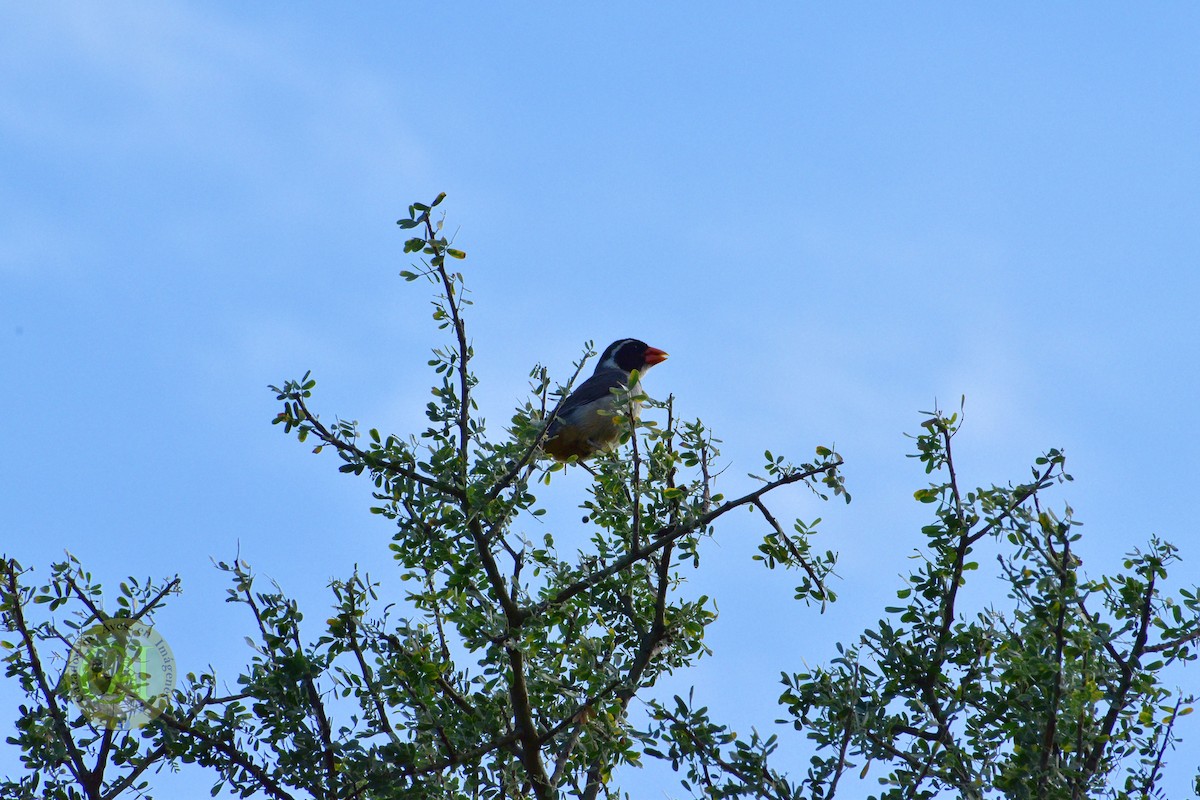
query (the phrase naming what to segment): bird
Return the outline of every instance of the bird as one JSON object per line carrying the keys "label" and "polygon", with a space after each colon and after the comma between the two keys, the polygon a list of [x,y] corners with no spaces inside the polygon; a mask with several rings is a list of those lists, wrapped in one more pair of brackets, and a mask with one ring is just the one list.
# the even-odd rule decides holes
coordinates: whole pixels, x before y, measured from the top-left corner
{"label": "bird", "polygon": [[[566,398],[545,435],[544,452],[560,462],[574,457],[581,462],[599,453],[611,450],[618,442],[622,432],[613,416],[618,398],[612,391],[626,389],[633,369],[642,375],[651,367],[667,359],[669,354],[638,339],[626,338],[615,341],[604,350],[593,374]],[[636,419],[641,404],[635,401],[631,412]],[[633,389],[633,395],[640,394],[640,381]]]}

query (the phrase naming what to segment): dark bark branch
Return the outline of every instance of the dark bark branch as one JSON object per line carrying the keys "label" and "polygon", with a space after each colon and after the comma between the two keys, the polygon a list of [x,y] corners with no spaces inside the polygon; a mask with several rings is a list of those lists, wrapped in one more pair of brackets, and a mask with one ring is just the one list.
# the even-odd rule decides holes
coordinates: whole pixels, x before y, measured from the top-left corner
{"label": "dark bark branch", "polygon": [[516,642],[509,640],[506,645],[511,670],[510,699],[513,709],[516,731],[521,746],[519,757],[538,800],[553,800],[557,794],[546,771],[541,752],[542,744],[534,719],[526,681],[524,658]]}
{"label": "dark bark branch", "polygon": [[1034,482],[1019,492],[1001,514],[991,520],[979,530],[973,533],[967,527],[961,504],[961,498],[951,460],[951,434],[943,429],[947,466],[950,472],[950,486],[955,505],[955,518],[958,522],[958,542],[945,597],[942,604],[941,621],[936,642],[936,650],[930,669],[931,676],[939,672],[945,657],[945,650],[956,614],[955,607],[964,569],[966,555],[970,547],[999,525],[1040,489],[1048,487],[1056,464],[1051,463]]}
{"label": "dark bark branch", "polygon": [[114,781],[102,795],[103,800],[116,800],[147,770],[158,763],[166,753],[168,746],[164,743],[148,752],[144,757],[140,757],[129,773]]}
{"label": "dark bark branch", "polygon": [[571,756],[580,739],[586,724],[587,716],[586,710],[577,715],[572,735],[557,756],[554,769],[550,777],[550,782],[556,788],[561,780]]}
{"label": "dark bark branch", "polygon": [[1200,629],[1177,639],[1146,646],[1143,653],[1157,653],[1176,648],[1200,639]]}
{"label": "dark bark branch", "polygon": [[631,520],[632,524],[631,537],[631,550],[640,550],[642,537],[641,502],[641,471],[642,461],[638,443],[637,422],[632,396],[627,401],[626,412],[631,431],[630,439],[631,451],[631,507]]}
{"label": "dark bark branch", "polygon": [[[654,619],[649,632],[642,637],[637,654],[629,669],[627,678],[622,681],[623,686],[617,693],[622,714],[626,711],[630,702],[640,688],[645,672],[666,642],[668,630],[665,621],[666,600],[670,585],[670,559],[673,546],[669,543],[663,550],[657,565],[658,586],[656,591]],[[602,773],[604,755],[600,754],[589,767],[587,782],[582,800],[594,800],[601,787],[600,777]]]}
{"label": "dark bark branch", "polygon": [[[444,661],[451,662],[451,655],[445,631],[441,606],[436,603],[432,605],[432,610],[441,653]],[[426,570],[426,587],[432,597],[434,593],[433,572],[427,565]]]}
{"label": "dark bark branch", "polygon": [[268,646],[268,635],[265,623],[263,621],[257,602],[254,598],[250,590],[250,586],[248,585],[244,588],[242,593],[245,599],[245,602],[250,608],[258,626],[263,639],[264,646]]}
{"label": "dark bark branch", "polygon": [[[1064,561],[1054,557],[1043,548],[1036,538],[1030,537],[1029,544],[1051,568],[1061,580],[1065,579],[1067,571]],[[1118,666],[1123,674],[1128,668],[1125,659],[1108,638],[1102,638],[1102,643],[1108,655]],[[1084,599],[1077,594],[1072,601],[1089,625],[1095,625],[1098,620],[1098,614],[1095,618],[1088,610]],[[1151,652],[1152,648],[1147,647],[1145,652]],[[1200,638],[1199,631],[1196,638]]]}
{"label": "dark bark branch", "polygon": [[1041,490],[1053,484],[1053,474],[1056,467],[1055,463],[1050,463],[1040,475],[1036,476],[1033,483],[1025,485],[1014,495],[1014,499],[1003,511],[974,533],[969,536],[968,544],[973,545],[990,533],[1013,513],[1018,508]]}
{"label": "dark bark branch", "polygon": [[166,596],[176,590],[181,583],[181,579],[177,576],[167,584],[137,612],[131,616],[131,620],[138,620],[158,606]]}
{"label": "dark bark branch", "polygon": [[555,769],[550,782],[557,788],[570,756],[577,744],[594,708],[621,686],[624,680],[612,680],[603,688],[580,703],[573,712],[543,734],[540,741],[543,745],[551,741],[560,733],[571,725],[575,726],[572,735],[557,757]]}
{"label": "dark bark branch", "polygon": [[[1048,720],[1043,738],[1039,777],[1043,790],[1049,775],[1048,769],[1052,757],[1057,755],[1059,749],[1055,742],[1057,730],[1059,707],[1063,685],[1063,657],[1065,645],[1065,622],[1069,584],[1068,579],[1069,573],[1064,565],[1060,572],[1058,611],[1055,628],[1055,677],[1054,684],[1050,689],[1051,694]],[[1067,564],[1070,557],[1070,546],[1067,540],[1062,556],[1062,564]]]}
{"label": "dark bark branch", "polygon": [[955,515],[961,529],[966,527],[962,501],[953,460],[951,441],[954,435],[948,424],[940,424],[939,428],[944,443],[945,461],[949,477],[949,482],[954,502]]}
{"label": "dark bark branch", "polygon": [[85,777],[88,773],[83,757],[72,735],[65,713],[58,703],[56,694],[50,685],[34,644],[34,638],[27,626],[22,609],[20,591],[17,581],[16,562],[9,560],[5,565],[6,590],[11,606],[11,616],[25,649],[37,685],[50,713],[56,733],[66,748],[68,757],[67,766],[74,779],[82,785]]}
{"label": "dark bark branch", "polygon": [[951,433],[946,426],[942,426],[941,433],[943,438],[946,463],[950,478],[949,483],[953,497],[954,515],[957,525],[958,543],[945,598],[942,604],[940,625],[936,642],[936,650],[930,670],[931,676],[940,672],[945,655],[945,650],[956,613],[955,608],[957,594],[961,584],[966,555],[972,543],[972,537],[966,523],[952,458]]}
{"label": "dark bark branch", "polygon": [[[931,749],[930,757],[924,762],[916,758],[909,753],[899,749],[890,742],[873,733],[866,731],[866,737],[874,746],[882,750],[890,756],[904,762],[917,778],[918,783],[928,777],[933,770],[933,764],[938,752],[938,745],[936,741]],[[948,783],[954,783],[943,774],[937,771],[936,776]],[[916,785],[910,788],[915,791]]]}
{"label": "dark bark branch", "polygon": [[106,726],[101,738],[101,744],[96,757],[95,766],[85,777],[85,789],[89,796],[102,797],[103,779],[108,757],[111,750],[113,735],[113,730]]}
{"label": "dark bark branch", "polygon": [[398,776],[406,778],[414,778],[419,777],[459,766],[471,764],[489,753],[499,749],[506,749],[516,753],[515,745],[519,742],[519,735],[515,732],[506,735],[467,751],[418,767],[400,767],[397,771]]}
{"label": "dark bark branch", "polygon": [[943,737],[940,727],[936,730],[925,730],[911,726],[905,725],[903,726],[897,726],[894,731],[927,741],[934,742],[941,741]]}
{"label": "dark bark branch", "polygon": [[90,597],[76,584],[73,578],[67,577],[67,584],[77,597],[88,609],[95,620],[102,623],[106,621],[109,617],[103,610],[99,608],[92,602]]}
{"label": "dark bark branch", "polygon": [[650,536],[647,544],[618,559],[606,568],[601,569],[566,587],[552,597],[537,604],[524,613],[528,615],[539,614],[550,608],[563,603],[607,578],[617,574],[680,539],[704,527],[735,508],[753,503],[767,493],[781,486],[805,480],[834,469],[844,463],[840,458],[835,461],[800,472],[793,473],[766,484],[757,490],[734,500],[727,501],[720,506],[685,523],[665,526]]}
{"label": "dark bark branch", "polygon": [[793,795],[780,785],[781,780],[765,768],[760,775],[755,775],[723,758],[718,748],[694,734],[684,721],[665,709],[660,709],[668,721],[675,722],[678,729],[683,732],[697,752],[702,755],[700,762],[705,771],[705,779],[711,787],[712,778],[708,775],[706,766],[709,761],[714,764],[727,774],[732,775],[753,792],[753,797],[771,800],[792,800]]}
{"label": "dark bark branch", "polygon": [[480,523],[478,518],[469,513],[469,502],[464,498],[462,502],[464,514],[467,518],[468,528],[488,581],[494,598],[503,609],[509,629],[516,629],[529,617],[529,613],[521,608],[510,594],[504,577],[490,548],[490,542]]}
{"label": "dark bark branch", "polygon": [[[323,703],[312,676],[306,668],[303,678],[303,684],[308,698],[309,704],[317,721],[319,736],[322,746],[322,757],[325,769],[329,794],[335,794],[338,780],[338,775],[336,759],[331,739],[331,725],[328,719]],[[293,643],[298,654],[303,654],[303,647],[299,638],[298,625],[292,625],[292,632]]]}
{"label": "dark bark branch", "polygon": [[353,615],[349,615],[347,619],[349,627],[349,638],[352,649],[359,667],[359,671],[370,696],[371,700],[382,729],[394,743],[399,743],[399,738],[392,726],[385,706],[380,696],[374,679],[374,675],[365,658],[358,639],[358,625]]}
{"label": "dark bark branch", "polygon": [[1112,732],[1123,709],[1135,676],[1134,665],[1138,664],[1146,646],[1152,615],[1152,601],[1155,590],[1155,574],[1151,572],[1141,599],[1142,603],[1137,633],[1127,659],[1121,666],[1122,677],[1110,703],[1109,708],[1102,723],[1100,736],[1089,752],[1084,765],[1085,775],[1091,775],[1095,773],[1111,738]]}
{"label": "dark bark branch", "polygon": [[188,722],[177,719],[165,711],[158,718],[161,723],[172,729],[196,739],[205,746],[219,752],[257,781],[265,792],[278,800],[294,800],[294,797],[269,775],[263,768],[233,746],[221,739],[210,736],[203,731],[195,728]]}
{"label": "dark bark branch", "polygon": [[303,416],[302,422],[308,423],[321,441],[365,464],[368,468],[395,475],[456,498],[464,495],[464,490],[460,487],[447,484],[425,475],[403,464],[377,456],[337,437],[308,409],[302,396],[298,393],[292,398]]}
{"label": "dark bark branch", "polygon": [[853,736],[853,729],[851,723],[848,721],[845,727],[840,745],[839,744],[838,761],[832,779],[830,782],[826,798],[832,798],[836,795],[837,787],[841,777],[844,773],[846,768],[846,763],[849,746]]}

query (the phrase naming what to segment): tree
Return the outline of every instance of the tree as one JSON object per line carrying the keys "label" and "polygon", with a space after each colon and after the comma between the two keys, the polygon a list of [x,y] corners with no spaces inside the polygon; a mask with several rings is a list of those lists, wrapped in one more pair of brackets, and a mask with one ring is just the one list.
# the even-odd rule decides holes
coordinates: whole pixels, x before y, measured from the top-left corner
{"label": "tree", "polygon": [[[717,491],[717,441],[699,421],[677,420],[672,402],[620,394],[622,409],[638,398],[651,410],[641,420],[622,414],[630,433],[618,454],[597,459],[579,530],[560,541],[528,533],[545,508],[536,496],[570,466],[538,460],[543,433],[592,353],[589,349],[561,388],[540,365],[531,371],[531,397],[496,436],[478,414],[463,275],[449,267],[466,256],[442,234],[441,195],[398,222],[420,264],[401,276],[434,287],[433,318],[447,339],[429,361],[437,380],[424,432],[392,436],[339,419],[327,424],[312,408],[315,381],[309,375],[273,388],[283,407],[273,421],[318,452],[334,452],[341,471],[372,481],[376,513],[390,521],[396,573],[380,578],[354,571],[332,585],[333,613],[315,626],[279,587],[264,588],[240,558],[217,564],[231,579],[228,600],[246,607],[256,650],[232,693],[219,693],[216,674],[190,674],[166,703],[145,692],[144,627],[178,586],[178,580],[122,582],[112,611],[101,608],[102,586],[73,558],[55,566],[39,586],[15,560],[4,559],[0,584],[6,670],[30,698],[18,711],[16,736],[28,773],[0,784],[3,798],[108,798],[145,793],[148,770],[193,761],[213,771],[216,788],[271,798],[615,797],[614,770],[651,756],[684,770],[684,789],[703,797],[832,798],[850,769],[881,774],[881,797],[1139,797],[1153,795],[1178,718],[1190,711],[1191,698],[1162,687],[1162,670],[1191,658],[1200,623],[1195,592],[1166,598],[1161,587],[1176,550],[1155,539],[1112,578],[1087,579],[1071,547],[1078,539],[1071,516],[1043,509],[1043,494],[1067,476],[1058,450],[1039,459],[1028,484],[963,491],[950,449],[959,418],[933,412],[915,440],[920,461],[940,481],[916,493],[935,510],[921,564],[886,617],[826,667],[784,675],[782,703],[790,725],[811,739],[816,751],[805,776],[792,779],[777,762],[776,735],[738,737],[689,698],[654,696],[658,677],[690,666],[705,651],[704,632],[715,616],[711,599],[686,595],[682,580],[701,565],[706,543],[735,508],[755,511],[765,532],[757,556],[767,567],[796,569],[798,600],[822,607],[836,598],[827,583],[836,555],[814,551],[815,523],[782,524],[767,507],[775,493],[793,484],[847,500],[838,453],[818,446],[813,462],[796,464],[769,452],[756,490],[729,500]],[[963,612],[973,553],[994,546],[1012,606]],[[147,716],[144,728],[120,731],[84,700],[123,697]],[[54,659],[91,634],[96,642],[61,675]],[[635,697],[646,703],[651,721],[640,728],[630,710]],[[408,588],[404,604],[379,606],[399,582]]]}
{"label": "tree", "polygon": [[[656,709],[656,737],[673,741],[669,756],[708,797],[833,798],[848,770],[881,773],[879,798],[1146,798],[1159,796],[1165,754],[1178,743],[1175,721],[1191,712],[1195,695],[1167,689],[1163,674],[1172,664],[1196,660],[1195,644],[1200,638],[1200,606],[1195,588],[1170,598],[1162,592],[1168,566],[1179,560],[1176,548],[1156,538],[1127,556],[1120,574],[1088,580],[1072,548],[1080,537],[1069,506],[1061,515],[1043,507],[1042,495],[1055,484],[1070,480],[1063,453],[1055,449],[1036,459],[1029,482],[965,491],[955,470],[951,441],[960,429],[960,416],[929,412],[913,454],[938,481],[914,493],[917,501],[934,506],[935,520],[921,529],[927,546],[898,596],[903,604],[885,609],[887,616],[840,651],[830,666],[784,675],[781,701],[794,728],[805,733],[819,748],[804,778],[793,784],[768,764],[774,741],[741,743],[683,700]],[[967,576],[979,569],[974,552],[991,544],[1000,578],[1007,589],[1008,609],[983,604],[990,592],[965,610]]]}
{"label": "tree", "polygon": [[[448,339],[430,361],[439,383],[427,408],[429,427],[416,437],[386,435],[340,420],[328,425],[309,408],[315,383],[308,375],[273,389],[284,406],[274,421],[296,437],[338,454],[341,470],[373,481],[377,513],[396,524],[390,547],[409,594],[403,611],[373,608],[380,582],[356,571],[333,585],[334,611],[317,637],[305,641],[300,607],[276,587],[264,592],[244,561],[218,564],[233,579],[229,599],[245,605],[257,629],[256,653],[231,696],[217,696],[217,675],[197,674],[140,734],[108,730],[83,714],[70,715],[38,650],[65,639],[65,630],[50,619],[29,622],[30,605],[75,606],[72,631],[110,618],[96,603],[101,590],[75,561],[54,566],[50,583],[36,590],[22,586],[23,570],[8,560],[2,611],[11,641],[9,667],[34,702],[21,710],[16,740],[32,775],[3,785],[8,797],[111,797],[138,787],[146,770],[162,761],[199,762],[237,792],[281,798],[549,797],[610,795],[614,768],[636,762],[654,739],[633,729],[628,712],[631,701],[665,673],[686,667],[704,652],[703,630],[716,617],[709,597],[688,598],[680,589],[683,576],[700,565],[703,542],[728,513],[743,506],[760,511],[769,529],[763,546],[773,562],[802,569],[800,595],[820,604],[833,598],[825,583],[835,557],[812,553],[806,525],[788,534],[766,507],[769,495],[794,483],[828,494],[844,495],[838,454],[820,447],[814,462],[795,465],[770,454],[758,489],[730,500],[714,489],[715,440],[701,423],[677,420],[670,397],[662,403],[623,392],[622,408],[636,399],[657,410],[660,420],[623,415],[632,432],[621,455],[597,460],[576,555],[564,554],[549,533],[533,540],[527,523],[544,512],[532,490],[570,467],[538,461],[542,436],[575,378],[553,393],[547,369],[533,369],[533,396],[497,439],[486,428],[473,399],[472,347],[463,311],[470,305],[461,274],[448,266],[466,255],[448,242],[434,213],[444,194],[429,204],[413,204],[399,226],[411,232],[404,251],[421,255],[421,266],[401,276],[435,286],[433,317]],[[114,617],[148,619],[176,584],[123,586]]]}

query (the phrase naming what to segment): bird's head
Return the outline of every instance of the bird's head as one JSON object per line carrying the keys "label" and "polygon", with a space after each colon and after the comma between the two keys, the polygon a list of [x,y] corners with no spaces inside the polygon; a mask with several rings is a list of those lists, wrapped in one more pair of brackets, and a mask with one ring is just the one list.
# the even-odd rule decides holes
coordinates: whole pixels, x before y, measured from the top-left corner
{"label": "bird's head", "polygon": [[618,340],[607,347],[601,356],[596,368],[597,372],[607,369],[619,369],[627,373],[635,369],[642,373],[651,367],[667,359],[668,355],[665,351],[648,345],[640,340],[629,338]]}

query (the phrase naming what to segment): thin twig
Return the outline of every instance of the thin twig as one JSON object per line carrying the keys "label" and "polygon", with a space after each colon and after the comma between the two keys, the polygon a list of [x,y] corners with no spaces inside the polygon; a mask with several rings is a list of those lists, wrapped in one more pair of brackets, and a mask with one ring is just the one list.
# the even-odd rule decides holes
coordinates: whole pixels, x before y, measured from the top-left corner
{"label": "thin twig", "polygon": [[755,500],[754,504],[773,528],[793,556],[808,575],[818,590],[818,595],[822,601],[822,609],[826,607],[827,591],[821,578],[785,532],[777,520],[761,500]]}
{"label": "thin twig", "polygon": [[470,348],[467,341],[465,325],[455,291],[454,282],[445,265],[445,248],[440,244],[433,226],[430,209],[423,214],[427,235],[427,242],[435,252],[434,258],[438,259],[435,265],[438,274],[441,278],[457,341],[459,355],[457,369],[460,382],[458,425],[459,429],[459,471],[460,485],[465,488],[469,460],[470,428],[469,424],[470,406],[470,378],[468,363],[471,357]]}
{"label": "thin twig", "polygon": [[143,616],[157,607],[167,595],[175,591],[181,585],[181,579],[177,576],[167,584],[137,612],[129,617],[133,620],[138,620]]}
{"label": "thin twig", "polygon": [[460,487],[447,484],[425,475],[405,465],[392,460],[382,458],[336,436],[308,409],[301,394],[298,392],[288,398],[295,402],[303,418],[301,422],[309,424],[322,442],[332,446],[347,456],[351,456],[373,470],[393,474],[435,490],[452,497],[458,497],[465,491]]}
{"label": "thin twig", "polygon": [[1156,753],[1151,771],[1141,789],[1141,795],[1147,798],[1151,797],[1154,787],[1162,768],[1165,751],[1172,740],[1173,727],[1178,715],[1179,709],[1184,701],[1184,697],[1179,697],[1171,713],[1166,729],[1162,735],[1162,742]]}
{"label": "thin twig", "polygon": [[[558,417],[561,410],[570,393],[571,389],[589,358],[590,353],[576,364],[576,370],[563,389],[561,396],[548,417],[545,416],[545,395],[542,399],[543,420],[541,430],[519,459],[513,462],[505,473],[491,487],[480,504],[480,509],[486,509],[504,490],[510,486],[524,467],[531,462],[540,450],[550,428]],[[493,523],[493,529],[497,523]]]}

